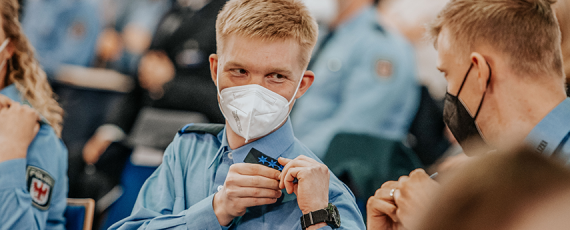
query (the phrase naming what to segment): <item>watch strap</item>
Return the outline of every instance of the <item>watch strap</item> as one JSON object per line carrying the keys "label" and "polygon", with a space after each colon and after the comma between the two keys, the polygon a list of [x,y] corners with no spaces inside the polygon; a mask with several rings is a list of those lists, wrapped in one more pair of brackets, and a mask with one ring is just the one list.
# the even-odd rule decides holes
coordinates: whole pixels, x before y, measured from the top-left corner
{"label": "watch strap", "polygon": [[303,230],[309,227],[310,226],[320,223],[326,222],[328,219],[328,214],[327,210],[323,209],[305,214],[301,217],[301,225]]}

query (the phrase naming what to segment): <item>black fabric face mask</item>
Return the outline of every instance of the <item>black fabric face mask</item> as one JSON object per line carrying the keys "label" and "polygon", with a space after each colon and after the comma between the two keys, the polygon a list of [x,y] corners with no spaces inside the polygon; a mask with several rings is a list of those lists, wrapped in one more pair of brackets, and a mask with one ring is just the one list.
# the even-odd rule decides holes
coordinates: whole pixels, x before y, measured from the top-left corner
{"label": "black fabric face mask", "polygon": [[[464,85],[468,75],[474,64],[472,64],[467,72],[456,96],[451,95],[447,91],[445,98],[443,118],[445,123],[449,128],[451,132],[463,149],[466,154],[468,155],[477,149],[492,149],[485,142],[481,134],[480,130],[475,121],[480,111],[486,92],[483,95],[480,103],[474,117],[471,116],[465,106],[459,98],[459,95]],[[491,72],[486,87],[488,87],[491,77]],[[490,66],[487,62],[490,70],[491,70]]]}

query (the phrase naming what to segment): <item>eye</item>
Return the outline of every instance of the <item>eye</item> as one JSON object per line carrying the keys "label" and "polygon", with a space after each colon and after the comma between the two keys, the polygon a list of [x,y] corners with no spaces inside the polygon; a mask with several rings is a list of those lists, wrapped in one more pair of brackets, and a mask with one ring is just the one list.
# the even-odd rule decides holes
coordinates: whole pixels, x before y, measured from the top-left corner
{"label": "eye", "polygon": [[285,80],[287,77],[283,75],[276,73],[272,73],[274,74],[270,74],[270,78],[271,76],[272,80],[276,80],[281,81]]}
{"label": "eye", "polygon": [[244,69],[231,69],[230,71],[232,75],[237,76],[242,76],[247,74],[247,71]]}

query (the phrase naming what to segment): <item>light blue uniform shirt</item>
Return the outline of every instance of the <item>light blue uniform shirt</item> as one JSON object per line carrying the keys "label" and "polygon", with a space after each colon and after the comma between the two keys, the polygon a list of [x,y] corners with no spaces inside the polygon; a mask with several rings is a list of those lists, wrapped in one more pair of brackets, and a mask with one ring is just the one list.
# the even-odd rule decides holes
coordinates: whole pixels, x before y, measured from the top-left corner
{"label": "light blue uniform shirt", "polygon": [[[219,224],[212,205],[214,195],[223,184],[231,163],[242,163],[251,148],[255,148],[263,153],[276,159],[280,157],[293,159],[300,155],[305,155],[319,161],[317,157],[294,137],[290,121],[287,121],[282,127],[265,137],[234,150],[229,148],[224,130],[216,136],[209,134],[189,133],[176,136],[166,151],[161,166],[150,176],[142,187],[131,215],[112,226],[111,229],[227,229]],[[248,208],[245,215],[234,220],[228,229],[301,229],[300,220],[302,213],[298,206],[295,194],[285,196],[274,204]],[[352,193],[343,183],[334,176],[331,171],[329,190],[329,201],[338,207],[342,223],[341,229],[365,229],[365,225]],[[332,229],[328,226],[321,229]]]}
{"label": "light blue uniform shirt", "polygon": [[556,107],[534,127],[527,137],[525,141],[538,152],[546,155],[547,156],[555,156],[559,157],[570,165],[570,146],[569,142],[570,134],[570,98],[567,98]]}
{"label": "light blue uniform shirt", "polygon": [[401,35],[385,29],[378,24],[378,15],[373,7],[363,9],[357,16],[338,26],[321,50],[316,50],[317,56],[312,60],[311,69],[315,74],[314,84],[297,103],[292,114],[292,118],[296,136],[319,157],[323,158],[333,136],[339,132],[360,133],[391,139],[400,140],[406,137],[410,126],[419,105],[420,89],[417,83],[415,60],[412,47]]}
{"label": "light blue uniform shirt", "polygon": [[29,41],[36,50],[37,57],[42,67],[46,72],[49,78],[54,78],[57,74],[61,65],[66,64],[82,66],[91,66],[95,53],[95,48],[98,36],[101,31],[101,25],[99,8],[95,0],[35,0],[33,1],[26,1],[22,22],[23,29]]}
{"label": "light blue uniform shirt", "polygon": [[[50,125],[43,124],[35,138],[31,143],[28,149],[26,159],[16,159],[7,161],[0,163],[0,229],[65,229],[65,223],[64,212],[66,208],[66,199],[68,191],[67,164],[67,150],[63,143],[55,134]],[[26,171],[29,166],[36,167],[48,173],[55,181],[54,186],[47,190],[46,187],[42,187],[47,193],[43,196],[48,196],[51,192],[51,199],[50,204],[47,210],[41,210],[32,204],[32,200],[27,183],[27,179]],[[11,85],[0,91],[0,93],[17,102],[22,103],[22,98],[14,85]]]}

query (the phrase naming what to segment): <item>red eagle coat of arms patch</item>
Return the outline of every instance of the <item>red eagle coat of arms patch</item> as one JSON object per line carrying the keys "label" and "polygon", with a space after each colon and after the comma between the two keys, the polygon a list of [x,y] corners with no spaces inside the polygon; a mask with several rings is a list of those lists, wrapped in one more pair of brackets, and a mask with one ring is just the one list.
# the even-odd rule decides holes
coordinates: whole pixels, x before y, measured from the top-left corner
{"label": "red eagle coat of arms patch", "polygon": [[49,208],[51,199],[52,192],[55,181],[47,172],[37,167],[32,166],[28,166],[26,176],[27,174],[27,182],[28,190],[30,194],[32,201],[33,205],[37,208],[42,210],[46,210]]}

